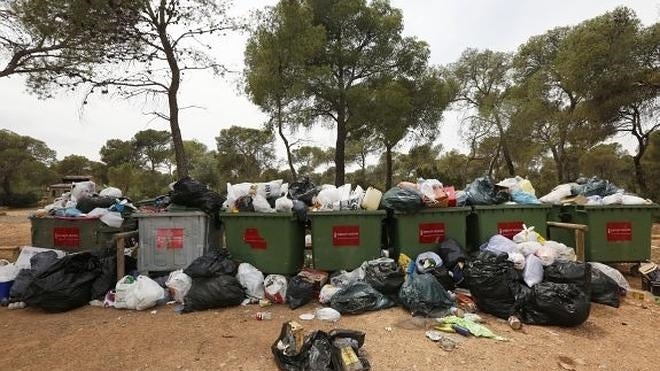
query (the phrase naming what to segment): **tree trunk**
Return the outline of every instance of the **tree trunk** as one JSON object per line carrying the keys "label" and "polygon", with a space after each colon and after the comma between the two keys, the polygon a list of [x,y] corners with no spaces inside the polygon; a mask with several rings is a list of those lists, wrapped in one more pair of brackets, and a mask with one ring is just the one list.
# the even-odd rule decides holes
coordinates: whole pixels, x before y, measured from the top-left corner
{"label": "tree trunk", "polygon": [[564,178],[563,159],[561,154],[559,150],[553,147],[551,150],[552,156],[555,163],[557,175],[557,180],[559,184],[564,183]]}
{"label": "tree trunk", "polygon": [[169,119],[175,155],[175,159],[177,167],[177,178],[188,176],[188,166],[179,125],[178,91],[180,86],[180,70],[175,52],[173,49],[167,33],[167,24],[165,18],[164,9],[161,5],[159,12],[160,23],[158,26],[159,38],[163,47],[171,73],[171,78],[170,85],[167,92],[168,97],[169,115]]}
{"label": "tree trunk", "polygon": [[500,121],[498,116],[496,119],[496,123],[500,135],[499,146],[501,150],[508,173],[512,177],[516,175],[514,166],[512,161],[510,152],[508,146],[508,142],[506,137],[506,133]]}
{"label": "tree trunk", "polygon": [[392,186],[393,170],[392,151],[392,147],[386,144],[386,190],[389,190]]}
{"label": "tree trunk", "polygon": [[495,165],[497,163],[499,156],[501,148],[501,145],[498,145],[497,149],[489,164],[488,172],[488,176],[491,177],[493,176]]}
{"label": "tree trunk", "polygon": [[291,151],[290,145],[284,133],[283,129],[281,100],[279,98],[277,102],[277,107],[278,133],[284,144],[286,149],[288,163],[292,177],[292,181],[295,181],[297,178],[297,174],[293,162],[293,157]]}
{"label": "tree trunk", "polygon": [[337,136],[335,150],[335,186],[342,186],[345,182],[345,144],[347,135],[346,131],[345,114],[343,106],[339,111],[337,117]]}

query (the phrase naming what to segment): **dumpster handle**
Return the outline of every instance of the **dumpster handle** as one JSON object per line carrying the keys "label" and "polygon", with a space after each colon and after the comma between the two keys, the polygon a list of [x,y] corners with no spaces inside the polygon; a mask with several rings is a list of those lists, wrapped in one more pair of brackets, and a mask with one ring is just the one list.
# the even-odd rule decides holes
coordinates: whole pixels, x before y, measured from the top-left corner
{"label": "dumpster handle", "polygon": [[125,239],[128,238],[133,237],[138,235],[138,230],[126,232],[118,233],[113,235],[112,241],[115,242],[117,258],[117,269],[116,273],[118,282],[124,275],[125,273],[125,257],[124,253]]}
{"label": "dumpster handle", "polygon": [[[588,226],[583,224],[564,223],[560,222],[554,222],[548,221],[547,224],[548,227],[555,227],[559,228],[566,229],[574,230],[575,234],[575,246],[577,258],[581,261],[585,262],[584,249],[585,239],[584,235],[587,230],[588,232]],[[548,233],[548,239],[551,235]],[[551,229],[548,228],[548,232]]]}

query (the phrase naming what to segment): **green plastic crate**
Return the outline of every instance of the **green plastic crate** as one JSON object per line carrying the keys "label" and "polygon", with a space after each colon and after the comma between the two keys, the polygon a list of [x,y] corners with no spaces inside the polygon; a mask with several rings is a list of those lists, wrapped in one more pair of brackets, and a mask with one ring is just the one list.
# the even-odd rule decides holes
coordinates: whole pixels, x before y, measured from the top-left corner
{"label": "green plastic crate", "polygon": [[305,233],[304,224],[299,222],[292,213],[274,213],[270,214],[262,213],[239,212],[221,214],[221,219],[224,225],[226,247],[237,261],[250,263],[264,273],[287,274],[295,274],[302,268],[304,260],[304,239]]}
{"label": "green plastic crate", "polygon": [[468,207],[454,207],[450,208],[426,209],[413,214],[395,213],[388,222],[388,230],[390,241],[390,247],[394,248],[395,256],[402,252],[413,259],[420,253],[431,250],[447,238],[451,238],[457,241],[462,247],[466,247],[466,219],[472,209]]}
{"label": "green plastic crate", "polygon": [[312,241],[312,248],[314,268],[325,271],[350,270],[357,268],[365,261],[380,257],[382,244],[382,222],[385,216],[385,211],[352,211],[316,212],[308,214],[311,221]]}
{"label": "green plastic crate", "polygon": [[56,249],[72,252],[100,248],[108,248],[112,247],[112,239],[115,233],[129,231],[137,229],[137,222],[132,218],[126,218],[120,228],[109,227],[102,222],[97,218],[89,218],[31,217],[31,246],[38,247]]}
{"label": "green plastic crate", "polygon": [[500,234],[506,237],[511,238],[523,229],[523,225],[529,227],[534,226],[536,231],[545,236],[546,226],[548,215],[552,209],[552,205],[494,205],[492,206],[474,206],[472,213],[468,217],[468,223],[467,242],[469,251],[475,251],[492,236],[496,234]]}
{"label": "green plastic crate", "polygon": [[[653,214],[658,211],[658,205],[638,205],[574,206],[564,208],[564,222],[588,225],[588,230],[585,234],[585,257],[586,261],[611,262],[637,262],[649,260],[651,252],[651,236]],[[564,237],[555,238],[558,228],[550,227],[550,237],[554,240],[558,240],[572,247],[576,246],[573,233]]]}

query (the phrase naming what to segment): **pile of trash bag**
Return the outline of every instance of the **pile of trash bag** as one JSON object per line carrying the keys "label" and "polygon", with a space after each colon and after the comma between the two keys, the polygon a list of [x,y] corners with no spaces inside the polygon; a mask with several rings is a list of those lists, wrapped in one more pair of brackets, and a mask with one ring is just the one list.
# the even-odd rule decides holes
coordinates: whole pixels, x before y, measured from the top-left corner
{"label": "pile of trash bag", "polygon": [[199,209],[210,215],[216,215],[220,210],[225,200],[221,195],[211,190],[205,185],[187,176],[177,181],[172,187],[172,190],[169,195],[172,203],[175,204]]}
{"label": "pile of trash bag", "polygon": [[486,312],[505,319],[513,315],[519,318],[523,323],[541,325],[578,326],[588,318],[590,311],[591,270],[589,265],[571,262],[557,262],[547,268],[543,281],[529,287],[523,283],[521,275],[513,266],[506,253],[498,254],[488,251],[482,251],[468,263],[465,272],[467,284],[479,307]]}
{"label": "pile of trash bag", "polygon": [[302,326],[294,321],[283,324],[279,337],[271,346],[275,361],[279,369],[288,371],[301,370],[369,370],[370,366],[367,356],[362,350],[365,339],[365,333],[359,331],[338,329],[333,330],[328,333],[321,330],[315,331],[308,335],[304,335]]}

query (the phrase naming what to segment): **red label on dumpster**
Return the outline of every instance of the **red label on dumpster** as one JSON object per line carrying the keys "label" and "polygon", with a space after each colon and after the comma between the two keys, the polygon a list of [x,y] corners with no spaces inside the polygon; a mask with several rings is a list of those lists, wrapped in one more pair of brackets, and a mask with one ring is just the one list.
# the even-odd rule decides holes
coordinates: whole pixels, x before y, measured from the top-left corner
{"label": "red label on dumpster", "polygon": [[523,221],[514,221],[508,222],[498,223],[498,233],[510,239],[512,239],[515,235],[523,230]]}
{"label": "red label on dumpster", "polygon": [[165,228],[161,229],[156,229],[156,249],[179,249],[183,248],[184,236],[184,228]]}
{"label": "red label on dumpster", "polygon": [[247,244],[253,249],[260,249],[264,250],[267,249],[267,244],[266,240],[261,237],[258,228],[247,228],[244,232],[243,237],[243,241]]}
{"label": "red label on dumpster", "polygon": [[445,240],[445,223],[422,223],[418,225],[418,231],[419,243],[423,244],[427,244],[438,243]]}
{"label": "red label on dumpster", "polygon": [[360,242],[360,229],[359,225],[343,225],[339,226],[333,226],[332,235],[333,246],[359,246]]}
{"label": "red label on dumpster", "polygon": [[69,248],[78,248],[80,244],[80,235],[79,228],[75,227],[58,227],[53,229],[53,237],[54,247]]}
{"label": "red label on dumpster", "polygon": [[608,222],[606,225],[607,242],[611,242],[632,241],[632,229],[631,222]]}

